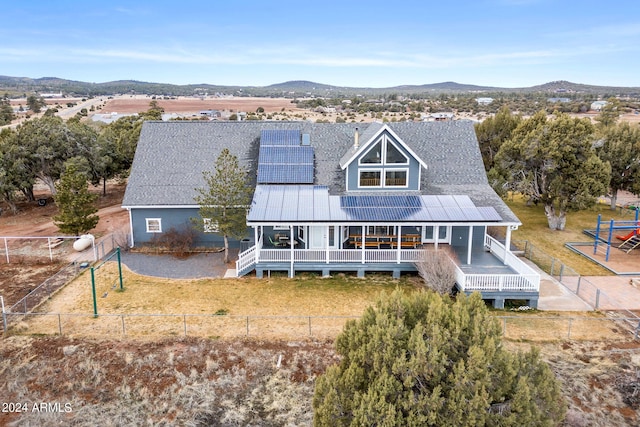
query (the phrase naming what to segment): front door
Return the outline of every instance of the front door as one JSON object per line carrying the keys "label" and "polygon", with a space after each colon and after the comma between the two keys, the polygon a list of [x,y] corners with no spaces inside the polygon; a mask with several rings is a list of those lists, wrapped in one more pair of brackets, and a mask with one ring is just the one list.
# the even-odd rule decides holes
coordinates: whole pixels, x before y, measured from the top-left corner
{"label": "front door", "polygon": [[326,228],[325,226],[309,226],[309,249],[321,249],[325,248],[325,244],[324,244]]}

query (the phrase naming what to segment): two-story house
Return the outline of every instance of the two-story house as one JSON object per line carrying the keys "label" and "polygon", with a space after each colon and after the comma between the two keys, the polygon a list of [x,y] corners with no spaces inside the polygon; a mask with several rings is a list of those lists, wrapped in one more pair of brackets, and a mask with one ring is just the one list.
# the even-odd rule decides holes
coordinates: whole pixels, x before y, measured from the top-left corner
{"label": "two-story house", "polygon": [[[195,188],[204,186],[202,170],[211,170],[221,149],[228,148],[248,171],[254,194],[247,216],[248,233],[237,262],[237,274],[241,276],[253,271],[258,278],[271,271],[287,271],[292,278],[298,271],[317,271],[324,275],[342,271],[352,271],[362,276],[371,271],[390,271],[396,278],[404,271],[413,271],[424,249],[450,249],[457,273],[457,288],[464,292],[478,291],[500,308],[506,299],[522,299],[535,308],[538,299],[539,275],[509,251],[512,231],[521,223],[488,184],[472,122],[464,121],[418,122],[339,124],[317,124],[305,122],[148,122],[144,124],[123,204],[130,212],[131,244],[146,242],[171,227],[183,226],[198,216],[198,206],[194,203]],[[220,237],[215,232],[215,224],[210,224],[210,233],[201,233],[199,244],[219,245]],[[500,242],[488,234],[490,227],[505,238]]]}

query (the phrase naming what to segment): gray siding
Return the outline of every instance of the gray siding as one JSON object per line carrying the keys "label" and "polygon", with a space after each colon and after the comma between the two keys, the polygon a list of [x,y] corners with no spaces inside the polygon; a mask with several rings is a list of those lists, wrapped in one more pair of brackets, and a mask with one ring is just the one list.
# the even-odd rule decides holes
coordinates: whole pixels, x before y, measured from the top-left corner
{"label": "gray siding", "polygon": [[[132,208],[131,212],[133,236],[135,244],[142,244],[151,242],[155,236],[159,237],[165,232],[172,228],[180,229],[193,226],[192,218],[200,218],[198,212],[198,208],[176,208],[170,209],[164,208],[138,209]],[[198,231],[196,240],[194,246],[217,247],[222,247],[224,243],[222,235],[215,233],[206,233]],[[148,233],[146,227],[146,218],[157,218],[161,219],[161,223],[162,233]],[[237,248],[241,245],[238,240],[230,239],[229,244],[231,248]],[[247,229],[247,238],[249,235],[249,229]]]}
{"label": "gray siding", "polygon": [[[455,247],[462,247],[466,248],[468,244],[469,231],[469,227],[465,226],[454,226],[452,228],[451,245]],[[484,244],[485,232],[485,226],[475,226],[473,228],[472,247],[475,249],[482,248]]]}

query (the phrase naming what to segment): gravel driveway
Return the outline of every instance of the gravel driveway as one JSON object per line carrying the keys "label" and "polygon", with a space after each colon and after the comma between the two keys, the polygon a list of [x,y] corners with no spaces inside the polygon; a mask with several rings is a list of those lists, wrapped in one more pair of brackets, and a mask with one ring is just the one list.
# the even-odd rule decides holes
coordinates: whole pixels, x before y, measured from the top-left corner
{"label": "gravel driveway", "polygon": [[[224,277],[227,267],[223,262],[224,253],[207,253],[192,255],[186,258],[180,258],[170,255],[158,255],[127,252],[121,253],[121,260],[129,269],[138,274],[149,276],[177,279],[210,278]],[[230,252],[230,259],[235,259],[237,250]]]}

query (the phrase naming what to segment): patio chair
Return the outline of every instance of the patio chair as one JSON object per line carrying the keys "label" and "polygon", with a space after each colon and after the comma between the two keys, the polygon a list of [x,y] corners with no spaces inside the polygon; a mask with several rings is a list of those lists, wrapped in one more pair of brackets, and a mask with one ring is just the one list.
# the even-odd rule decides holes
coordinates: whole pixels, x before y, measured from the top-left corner
{"label": "patio chair", "polygon": [[269,240],[271,244],[275,247],[279,247],[281,244],[281,242],[279,241],[274,241],[271,236],[269,236]]}

